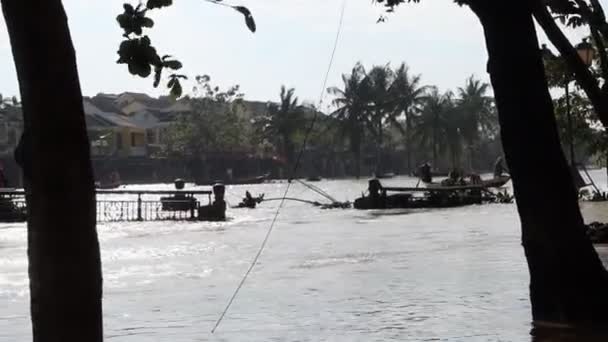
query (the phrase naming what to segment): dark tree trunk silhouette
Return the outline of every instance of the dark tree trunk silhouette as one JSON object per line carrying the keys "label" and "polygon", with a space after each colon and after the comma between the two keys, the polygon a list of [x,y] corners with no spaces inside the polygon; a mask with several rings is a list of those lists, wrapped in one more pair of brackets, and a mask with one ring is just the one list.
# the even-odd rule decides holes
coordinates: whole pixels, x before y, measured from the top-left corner
{"label": "dark tree trunk silhouette", "polygon": [[28,216],[28,250],[33,341],[82,341],[93,342],[102,340],[102,316],[101,303],[102,285],[99,247],[95,225],[95,191],[82,100],[74,51],[64,10],[60,0],[2,0],[2,7],[9,34],[21,92],[25,129],[16,156],[22,166],[26,184]]}
{"label": "dark tree trunk silhouette", "polygon": [[530,277],[530,292],[533,319],[537,322],[550,322],[585,326],[589,325],[602,326],[608,323],[608,275],[591,243],[585,234],[574,185],[558,137],[552,102],[548,90],[539,46],[533,21],[531,3],[523,0],[509,0],[485,1],[473,1],[472,8],[479,18],[484,29],[489,59],[488,67],[497,103],[503,145],[507,163],[511,173],[522,227],[522,242],[528,262]]}

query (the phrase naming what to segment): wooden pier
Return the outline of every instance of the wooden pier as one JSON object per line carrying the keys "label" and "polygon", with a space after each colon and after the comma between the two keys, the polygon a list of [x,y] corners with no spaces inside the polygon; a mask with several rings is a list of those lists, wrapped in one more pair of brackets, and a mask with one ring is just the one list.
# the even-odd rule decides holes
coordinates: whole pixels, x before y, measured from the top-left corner
{"label": "wooden pier", "polygon": [[[157,191],[115,190],[96,190],[96,206],[97,222],[158,221],[168,220],[183,221],[209,220],[213,221],[222,220],[215,217],[203,217],[215,203],[212,197],[215,193],[210,190],[195,191],[183,190]],[[26,204],[24,191],[16,190],[0,189],[0,222],[22,222],[26,220]]]}

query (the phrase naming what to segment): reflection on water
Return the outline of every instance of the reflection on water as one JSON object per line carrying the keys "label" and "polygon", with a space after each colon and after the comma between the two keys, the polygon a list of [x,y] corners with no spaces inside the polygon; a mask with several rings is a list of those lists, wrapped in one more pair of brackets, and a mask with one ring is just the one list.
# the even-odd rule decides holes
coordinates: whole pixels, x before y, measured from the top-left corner
{"label": "reflection on water", "polygon": [[[301,203],[286,203],[267,248],[226,318],[214,336],[209,332],[259,247],[278,202],[268,202],[253,210],[229,210],[230,221],[223,223],[114,223],[99,225],[104,271],[104,307],[106,340],[111,341],[468,341],[531,341],[527,269],[521,247],[515,206],[498,204],[442,210],[392,211],[320,210]],[[24,225],[0,225],[0,341],[21,341],[30,339],[27,284],[26,239]],[[339,200],[354,200],[366,186],[366,181],[341,180],[316,183]],[[252,186],[228,186],[227,195],[230,204],[237,204],[248,188],[254,196],[264,192],[268,198],[280,196],[286,184],[263,184]],[[606,204],[595,203],[582,209],[589,220],[604,220]],[[311,200],[324,200],[297,184],[292,184],[292,194]],[[537,332],[534,341],[569,341],[567,336],[551,337]],[[415,179],[399,178],[384,181],[396,185],[415,185]],[[601,186],[605,187],[605,173],[597,170]],[[608,256],[608,248],[599,247],[601,256]]]}

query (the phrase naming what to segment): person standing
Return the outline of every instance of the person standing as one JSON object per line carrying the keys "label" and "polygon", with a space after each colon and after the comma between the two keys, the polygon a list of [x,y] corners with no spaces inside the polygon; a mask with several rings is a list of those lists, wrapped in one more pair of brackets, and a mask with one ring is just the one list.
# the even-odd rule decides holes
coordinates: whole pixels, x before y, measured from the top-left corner
{"label": "person standing", "polygon": [[505,171],[505,168],[503,164],[503,157],[501,156],[499,156],[495,162],[494,167],[494,178],[501,177]]}

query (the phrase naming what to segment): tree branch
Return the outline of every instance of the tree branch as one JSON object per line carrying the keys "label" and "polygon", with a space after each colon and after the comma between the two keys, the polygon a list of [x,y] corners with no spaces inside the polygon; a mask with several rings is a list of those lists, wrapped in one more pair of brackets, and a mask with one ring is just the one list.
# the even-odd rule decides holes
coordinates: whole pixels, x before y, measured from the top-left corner
{"label": "tree branch", "polygon": [[600,120],[605,127],[608,127],[608,100],[603,96],[596,79],[588,68],[583,62],[570,42],[555,22],[544,3],[540,1],[536,1],[533,7],[533,15],[552,43],[558,50],[566,62],[568,67],[573,73],[575,79],[581,88],[584,90],[592,104]]}

